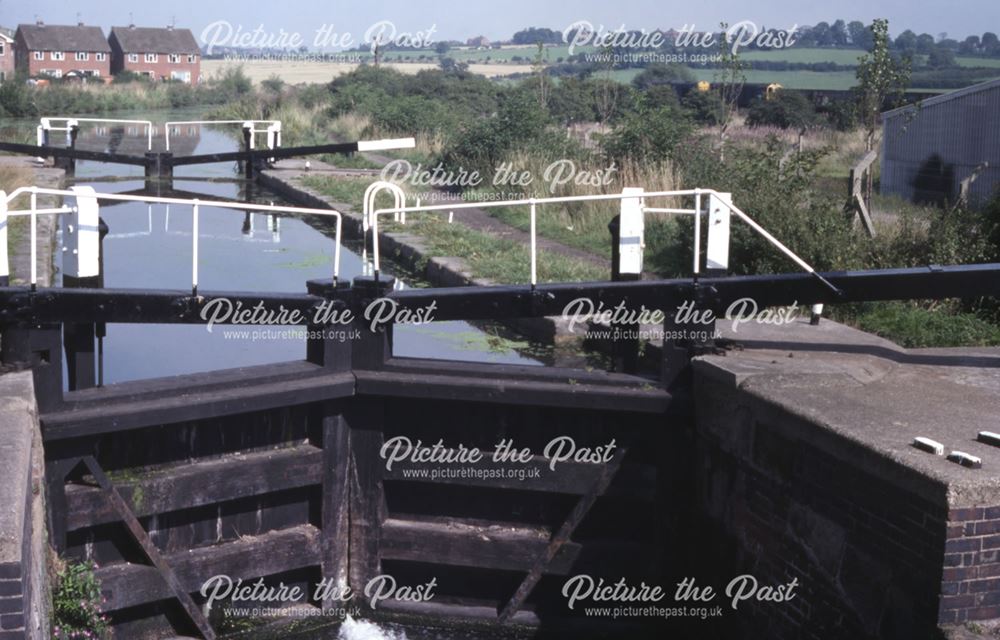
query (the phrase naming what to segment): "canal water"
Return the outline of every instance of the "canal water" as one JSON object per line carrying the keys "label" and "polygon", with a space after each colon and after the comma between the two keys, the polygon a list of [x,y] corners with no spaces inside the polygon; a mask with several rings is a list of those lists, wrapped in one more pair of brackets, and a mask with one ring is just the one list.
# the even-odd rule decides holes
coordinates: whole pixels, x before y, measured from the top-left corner
{"label": "canal water", "polygon": [[[199,221],[199,289],[204,290],[304,292],[307,280],[332,276],[334,239],[295,215],[269,215],[201,206]],[[108,324],[103,342],[103,383],[107,383],[304,359],[306,341],[291,328],[219,326],[208,332],[205,326]],[[110,230],[103,243],[104,286],[110,288],[191,289],[192,213],[188,206],[103,202],[100,215]],[[419,326],[397,326],[393,355],[469,361],[537,365],[551,364],[552,347],[524,340],[500,327],[449,321]],[[277,194],[241,179],[233,162],[176,168],[173,188],[206,198],[292,205]],[[292,634],[294,638],[338,640],[456,640],[470,637],[469,630],[350,621]],[[142,167],[78,161],[71,184],[92,186],[99,192],[133,192],[145,187]],[[77,148],[140,155],[147,149],[143,127],[83,125],[77,143]],[[239,127],[232,132],[216,126],[185,126],[171,133],[171,147],[176,156],[237,150]],[[201,110],[176,110],[128,115],[117,113],[113,117],[147,119],[159,124],[167,121],[202,119]],[[6,121],[0,128],[0,139],[32,141],[37,120]],[[341,278],[349,279],[363,273],[359,245],[348,243],[341,252]],[[428,286],[399,266],[383,260],[383,271],[398,278],[404,287]],[[513,630],[476,631],[473,637],[503,639],[524,637]],[[163,132],[160,126],[153,141],[155,151],[164,148]],[[62,267],[60,236],[55,261],[57,271]],[[271,637],[266,629],[260,634],[240,637]]]}
{"label": "canal water", "polygon": [[[199,220],[199,289],[205,290],[304,292],[307,280],[332,277],[335,240],[296,216],[269,215],[201,206]],[[306,347],[301,330],[278,326],[217,326],[210,332],[203,326],[110,324],[102,343],[104,384],[131,380],[303,359]],[[100,215],[110,230],[103,243],[105,288],[191,289],[192,221],[191,206],[103,202]],[[520,339],[498,326],[449,321],[397,326],[394,332],[394,356],[542,365],[550,352],[546,346]],[[177,167],[172,188],[208,198],[294,206],[273,192],[241,179],[234,162]],[[239,125],[181,125],[171,129],[170,146],[176,156],[238,150]],[[147,139],[143,125],[82,124],[77,148],[140,155],[146,152]],[[99,192],[132,192],[144,188],[143,167],[79,161],[71,184],[92,186]],[[173,110],[112,117],[152,120],[156,126],[168,121],[202,119],[201,110]],[[350,279],[363,273],[359,245],[345,247],[341,254],[341,278]],[[398,277],[402,287],[427,286],[391,263],[383,270]],[[22,137],[34,130],[38,120],[14,122]],[[163,127],[157,126],[153,140],[154,151],[164,149]],[[61,251],[57,250],[56,266],[61,268]],[[55,133],[51,143],[62,144]],[[9,129],[3,139],[11,139]]]}

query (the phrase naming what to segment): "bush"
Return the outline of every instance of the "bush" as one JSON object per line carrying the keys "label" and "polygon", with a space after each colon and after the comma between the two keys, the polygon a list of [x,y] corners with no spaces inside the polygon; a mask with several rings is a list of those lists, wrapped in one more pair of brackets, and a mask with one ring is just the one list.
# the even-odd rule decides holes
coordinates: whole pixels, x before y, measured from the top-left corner
{"label": "bush", "polygon": [[651,63],[633,79],[632,83],[634,87],[640,90],[647,90],[652,87],[677,83],[693,83],[695,79],[692,71],[683,65],[675,64]]}
{"label": "bush", "polygon": [[100,585],[94,573],[97,566],[90,562],[69,562],[58,569],[52,592],[53,616],[53,624],[52,637],[58,640],[94,640],[108,637],[108,618],[100,613],[101,593]]}
{"label": "bush", "polygon": [[682,105],[697,124],[712,126],[719,124],[722,118],[722,106],[721,99],[718,93],[714,91],[700,91],[695,88],[689,91],[682,100]]}
{"label": "bush", "polygon": [[[819,271],[856,268],[863,264],[865,243],[854,232],[851,221],[842,211],[842,202],[834,196],[814,188],[815,169],[824,152],[809,151],[787,156],[785,147],[775,138],[769,139],[763,147],[730,146],[723,163],[707,138],[684,146],[684,153],[678,155],[686,188],[709,188],[732,193],[733,203]],[[731,233],[730,268],[735,274],[758,274],[796,271],[797,267],[777,249],[741,222],[734,220]],[[689,275],[692,256],[693,221],[686,217],[677,221],[675,239],[652,253],[653,264],[666,275]]]}
{"label": "bush", "polygon": [[746,122],[750,127],[765,126],[771,126],[786,129],[790,128],[801,129],[813,124],[817,121],[815,108],[808,98],[799,92],[784,90],[779,90],[771,99],[757,98],[748,111]]}
{"label": "bush", "polygon": [[557,141],[546,136],[546,128],[549,122],[548,115],[531,96],[525,93],[514,92],[504,96],[497,113],[492,117],[475,120],[458,133],[442,154],[442,163],[450,170],[478,171],[485,181],[492,177],[499,163],[515,148],[530,148],[545,139],[556,144],[566,136],[556,134]]}
{"label": "bush", "polygon": [[678,145],[688,137],[693,130],[692,123],[683,111],[669,104],[661,106],[644,105],[639,111],[626,115],[620,124],[604,141],[604,149],[609,158],[625,161],[629,159],[641,162],[650,162],[655,163],[672,158]]}
{"label": "bush", "polygon": [[32,88],[26,84],[26,78],[20,74],[11,79],[0,84],[0,115],[12,117],[22,117],[38,115],[38,110],[32,98]]}

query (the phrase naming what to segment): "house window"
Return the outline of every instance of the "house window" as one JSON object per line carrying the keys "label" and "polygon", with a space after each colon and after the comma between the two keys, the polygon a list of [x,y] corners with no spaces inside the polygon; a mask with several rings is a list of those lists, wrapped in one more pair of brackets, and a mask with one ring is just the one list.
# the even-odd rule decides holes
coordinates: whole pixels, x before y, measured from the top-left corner
{"label": "house window", "polygon": [[154,63],[158,62],[158,55],[154,53],[146,53],[145,56],[145,62],[148,63]]}
{"label": "house window", "polygon": [[47,75],[56,78],[62,78],[62,71],[58,69],[53,70],[51,69],[43,69],[38,73],[41,75]]}
{"label": "house window", "polygon": [[75,60],[78,61],[88,61],[89,59],[89,53],[85,52],[76,52],[75,55]]}
{"label": "house window", "polygon": [[0,41],[0,56],[6,55],[5,54],[5,43],[2,41]]}
{"label": "house window", "polygon": [[65,53],[61,51],[51,51],[50,56],[51,60],[56,61],[65,61]]}
{"label": "house window", "polygon": [[187,57],[187,61],[188,63],[192,63],[196,62],[197,56],[193,54],[189,54]]}
{"label": "house window", "polygon": [[105,61],[106,59],[106,53],[100,52],[96,54],[96,61],[101,62]]}
{"label": "house window", "polygon": [[39,51],[35,51],[34,54],[34,59],[38,61],[44,60],[44,52]]}
{"label": "house window", "polygon": [[180,63],[180,55],[178,54],[169,54],[168,57],[168,61],[171,63],[175,64]]}
{"label": "house window", "polygon": [[138,54],[128,54],[128,62],[133,63],[137,63],[139,59]]}

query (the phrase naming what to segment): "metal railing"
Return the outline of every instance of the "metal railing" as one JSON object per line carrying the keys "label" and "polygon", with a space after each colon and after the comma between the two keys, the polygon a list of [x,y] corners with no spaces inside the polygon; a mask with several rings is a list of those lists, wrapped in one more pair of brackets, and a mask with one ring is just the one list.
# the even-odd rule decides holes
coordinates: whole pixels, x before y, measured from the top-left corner
{"label": "metal railing", "polygon": [[[0,191],[0,241],[0,276],[9,268],[6,237],[8,217],[26,216],[30,218],[30,238],[31,250],[30,285],[32,290],[37,290],[37,216],[45,214],[79,214],[86,205],[92,219],[85,222],[78,222],[81,231],[85,229],[94,233],[88,246],[72,249],[74,260],[90,260],[93,265],[97,265],[97,202],[102,201],[120,201],[153,204],[192,206],[192,295],[197,295],[199,247],[199,214],[201,206],[245,211],[331,216],[335,218],[335,242],[332,279],[335,284],[339,280],[342,242],[342,214],[335,210],[259,204],[234,201],[190,199],[94,192],[92,187],[76,187],[67,190],[31,186],[17,188],[9,194]],[[75,204],[38,209],[37,200],[39,195],[45,195],[75,198]],[[18,197],[25,194],[30,196],[29,210],[9,210],[9,205]],[[79,275],[98,275],[90,272]],[[77,230],[70,228],[70,233]]]}
{"label": "metal railing", "polygon": [[[702,208],[702,197],[712,197],[802,269],[816,278],[832,291],[839,294],[839,290],[822,276],[809,264],[731,202],[730,195],[710,189],[691,189],[685,190],[642,192],[627,189],[625,193],[523,199],[500,201],[455,203],[451,204],[384,208],[371,211],[367,225],[372,229],[372,243],[373,269],[376,279],[380,271],[380,258],[378,228],[378,215],[393,214],[400,222],[405,224],[405,213],[447,211],[525,206],[529,206],[530,242],[530,283],[533,288],[537,285],[537,210],[539,206],[580,202],[621,201],[640,199],[640,208],[643,213],[668,213],[694,216],[693,273],[696,280],[701,270],[701,217],[709,213]],[[645,206],[645,198],[674,198],[694,196],[694,208],[657,208]]]}
{"label": "metal railing", "polygon": [[[170,132],[172,126],[193,125],[226,125],[237,124],[250,131],[250,144],[253,149],[256,135],[261,132],[267,134],[267,148],[271,149],[281,146],[281,120],[192,120],[190,121],[169,121],[164,123],[165,131],[165,150],[170,152]],[[264,129],[257,129],[255,125],[265,125]]]}
{"label": "metal railing", "polygon": [[[40,119],[40,124],[37,128],[37,142],[38,146],[43,146],[44,136],[44,131],[64,131],[68,132],[81,122],[120,124],[140,124],[146,126],[147,130],[147,150],[151,151],[154,128],[152,121],[146,120],[118,119],[89,118],[67,117],[44,117]],[[56,126],[51,123],[55,122],[64,122],[65,126]]]}

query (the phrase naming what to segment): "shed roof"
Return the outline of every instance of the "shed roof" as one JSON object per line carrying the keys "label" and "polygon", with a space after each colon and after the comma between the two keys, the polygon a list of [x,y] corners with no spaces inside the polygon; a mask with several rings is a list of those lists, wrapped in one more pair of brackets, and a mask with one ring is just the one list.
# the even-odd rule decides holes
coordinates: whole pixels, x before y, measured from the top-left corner
{"label": "shed roof", "polygon": [[96,26],[21,24],[18,29],[28,49],[38,51],[74,51],[97,52],[110,52],[110,48],[101,28]]}
{"label": "shed roof", "polygon": [[141,27],[130,26],[126,27],[111,27],[111,37],[115,38],[124,53],[164,53],[197,54],[201,52],[190,29]]}
{"label": "shed roof", "polygon": [[[1000,87],[1000,78],[991,80],[966,87],[953,91],[928,98],[917,103],[921,109],[943,103],[994,88]],[[883,119],[889,118],[912,110],[917,107],[913,103],[887,111],[882,114]]]}

